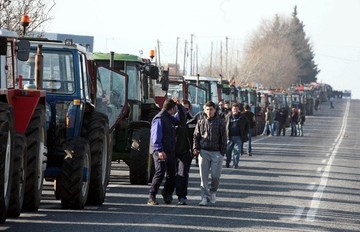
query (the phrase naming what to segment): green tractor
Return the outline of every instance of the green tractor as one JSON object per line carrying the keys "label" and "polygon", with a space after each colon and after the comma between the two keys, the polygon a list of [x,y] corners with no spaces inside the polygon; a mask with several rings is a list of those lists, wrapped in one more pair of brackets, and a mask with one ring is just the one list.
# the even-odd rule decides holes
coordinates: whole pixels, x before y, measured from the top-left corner
{"label": "green tractor", "polygon": [[[152,158],[149,154],[150,133],[151,123],[154,116],[160,111],[160,107],[155,103],[154,86],[159,84],[159,68],[151,63],[149,59],[143,59],[139,56],[127,54],[116,54],[112,52],[111,54],[103,53],[93,53],[93,58],[96,65],[100,65],[109,66],[114,69],[128,74],[128,82],[127,86],[128,96],[128,111],[126,117],[117,124],[113,134],[113,147],[112,160],[120,162],[120,160],[124,161],[129,167],[130,173],[130,184],[146,185],[150,179],[152,168]],[[164,71],[162,79],[163,83],[162,89],[166,89],[168,84],[168,72]]]}

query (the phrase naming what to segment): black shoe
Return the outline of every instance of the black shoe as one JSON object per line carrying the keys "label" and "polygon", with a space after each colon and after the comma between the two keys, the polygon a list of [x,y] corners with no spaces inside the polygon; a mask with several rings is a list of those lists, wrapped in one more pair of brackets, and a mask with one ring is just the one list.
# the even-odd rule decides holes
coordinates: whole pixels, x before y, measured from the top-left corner
{"label": "black shoe", "polygon": [[252,156],[252,153],[248,153],[249,156]]}
{"label": "black shoe", "polygon": [[180,198],[182,199],[179,199],[178,205],[187,205],[186,199],[184,198]]}
{"label": "black shoe", "polygon": [[163,199],[166,205],[167,204],[171,204],[171,203],[173,199],[171,195],[165,194],[163,191],[162,193]]}
{"label": "black shoe", "polygon": [[230,167],[229,164],[226,164],[226,168],[229,168]]}
{"label": "black shoe", "polygon": [[147,203],[149,205],[159,205],[159,203],[154,199],[149,199]]}

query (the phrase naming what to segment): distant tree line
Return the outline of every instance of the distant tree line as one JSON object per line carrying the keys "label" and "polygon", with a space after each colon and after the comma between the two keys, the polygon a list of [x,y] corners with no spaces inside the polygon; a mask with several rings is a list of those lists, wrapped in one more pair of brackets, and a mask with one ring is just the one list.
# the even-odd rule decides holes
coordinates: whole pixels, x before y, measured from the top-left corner
{"label": "distant tree line", "polygon": [[[314,61],[314,54],[311,43],[304,30],[304,25],[297,16],[297,7],[295,6],[291,17],[281,17],[277,15],[271,20],[264,20],[245,45],[243,55],[240,61],[233,62],[227,65],[228,69],[224,77],[230,80],[234,79],[236,83],[241,84],[259,83],[268,88],[285,88],[289,87],[293,84],[300,83],[309,83],[317,80],[317,75],[320,71]],[[211,67],[207,65],[203,66],[203,73],[209,75],[209,73],[219,73],[225,69],[218,64]],[[232,61],[237,59],[228,59]]]}

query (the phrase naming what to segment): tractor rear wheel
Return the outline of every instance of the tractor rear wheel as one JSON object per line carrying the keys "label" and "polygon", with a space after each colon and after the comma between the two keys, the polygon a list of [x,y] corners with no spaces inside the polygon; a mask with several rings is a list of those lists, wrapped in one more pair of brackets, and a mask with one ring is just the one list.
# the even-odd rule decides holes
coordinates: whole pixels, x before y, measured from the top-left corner
{"label": "tractor rear wheel", "polygon": [[11,106],[5,103],[0,103],[0,223],[2,223],[6,220],[7,212],[9,206],[11,194],[12,170],[13,166],[14,152],[14,140],[15,132],[13,118],[13,111]]}
{"label": "tractor rear wheel", "polygon": [[25,184],[25,180],[26,172],[25,174],[26,166],[26,136],[17,133],[15,140],[15,152],[14,167],[12,177],[12,188],[9,208],[7,217],[17,217],[20,215],[23,203],[24,198]]}
{"label": "tractor rear wheel", "polygon": [[42,191],[44,173],[45,151],[46,136],[45,121],[45,111],[43,105],[38,105],[36,108],[26,131],[27,145],[27,156],[26,173],[25,192],[23,206],[22,211],[35,212],[38,210],[40,203]]}
{"label": "tractor rear wheel", "polygon": [[111,165],[111,153],[109,135],[109,125],[107,116],[99,112],[92,112],[85,115],[84,120],[83,127],[82,136],[88,139],[90,143],[91,159],[91,172],[90,179],[89,194],[87,204],[94,205],[100,205],[104,202],[106,193],[106,188],[109,180]]}
{"label": "tractor rear wheel", "polygon": [[149,153],[150,135],[150,129],[145,127],[140,128],[135,128],[132,133],[132,141],[130,159],[130,184],[147,185],[148,183],[148,157]]}
{"label": "tractor rear wheel", "polygon": [[65,149],[66,155],[64,159],[62,169],[62,173],[60,177],[57,181],[59,181],[58,187],[57,191],[61,199],[61,205],[63,209],[83,209],[85,205],[86,201],[88,197],[91,167],[90,164],[91,163],[90,148],[88,140],[84,138],[79,137],[68,142]]}

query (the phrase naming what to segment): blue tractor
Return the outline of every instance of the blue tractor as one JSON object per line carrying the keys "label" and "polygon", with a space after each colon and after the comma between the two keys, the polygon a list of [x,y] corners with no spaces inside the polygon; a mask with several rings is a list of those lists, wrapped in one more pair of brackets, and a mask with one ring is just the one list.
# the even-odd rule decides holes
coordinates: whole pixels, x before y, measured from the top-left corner
{"label": "blue tractor", "polygon": [[[61,199],[62,208],[83,209],[85,204],[100,205],[104,202],[111,166],[112,142],[111,134],[117,122],[121,120],[127,110],[127,95],[126,91],[127,75],[101,66],[95,66],[91,59],[91,55],[85,47],[74,43],[70,40],[64,42],[39,39],[40,40],[30,39],[31,47],[30,59],[19,64],[18,72],[22,77],[23,84],[31,85],[34,81],[34,62],[32,58],[35,53],[35,48],[41,44],[44,58],[43,75],[43,88],[46,92],[46,120],[47,142],[47,163],[44,176],[47,181],[53,181],[56,199]],[[110,91],[104,91],[102,86],[112,86]],[[101,83],[101,79],[108,80],[108,83]]]}

